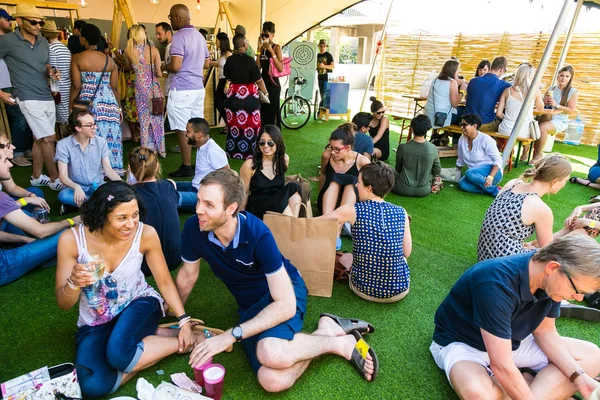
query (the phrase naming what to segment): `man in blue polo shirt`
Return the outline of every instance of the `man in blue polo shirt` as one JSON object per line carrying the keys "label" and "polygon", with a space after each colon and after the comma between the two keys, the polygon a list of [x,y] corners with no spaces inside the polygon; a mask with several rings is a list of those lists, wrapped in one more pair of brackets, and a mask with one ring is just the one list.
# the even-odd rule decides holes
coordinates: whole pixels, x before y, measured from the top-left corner
{"label": "man in blue polo shirt", "polygon": [[[600,286],[600,245],[587,236],[572,235],[557,239],[536,253],[525,253],[480,262],[465,272],[456,283],[435,314],[435,329],[430,350],[438,367],[444,370],[459,398],[496,399],[506,395],[513,399],[567,399],[578,391],[587,399],[600,384],[593,379],[600,373],[600,350],[595,344],[559,336],[554,321],[560,315],[560,301],[565,300],[583,301],[583,294],[597,291]],[[529,371],[523,375],[519,368]]]}
{"label": "man in blue polo shirt", "polygon": [[482,76],[471,79],[467,87],[467,93],[465,114],[478,114],[481,118],[483,123],[479,130],[487,132],[496,132],[501,122],[496,116],[496,105],[501,95],[506,88],[512,86],[508,82],[498,79],[506,72],[507,60],[504,56],[494,58],[492,62],[490,72]]}
{"label": "man in blue polo shirt", "polygon": [[312,334],[301,333],[306,308],[307,292],[304,282],[297,269],[282,256],[270,231],[262,221],[247,212],[237,212],[245,197],[244,185],[240,177],[230,169],[221,169],[210,173],[202,179],[198,194],[197,216],[187,219],[183,232],[182,259],[184,263],[175,280],[182,300],[186,302],[198,278],[201,257],[205,259],[217,278],[221,279],[235,299],[239,307],[240,324],[222,334],[197,344],[190,357],[191,365],[201,365],[236,342],[241,342],[262,387],[269,392],[288,390],[303,373],[312,359],[324,354],[335,354],[350,360],[366,380],[372,380],[378,371],[375,353],[354,330],[341,328],[347,324],[334,316],[322,316],[317,330]]}

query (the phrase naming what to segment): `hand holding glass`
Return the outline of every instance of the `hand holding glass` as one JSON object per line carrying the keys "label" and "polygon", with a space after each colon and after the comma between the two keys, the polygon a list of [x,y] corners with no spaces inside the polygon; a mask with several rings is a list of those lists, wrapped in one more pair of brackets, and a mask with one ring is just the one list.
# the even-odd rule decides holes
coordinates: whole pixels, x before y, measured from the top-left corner
{"label": "hand holding glass", "polygon": [[94,254],[90,255],[91,259],[86,265],[89,271],[94,282],[93,284],[84,288],[84,290],[88,299],[88,303],[92,308],[101,304],[101,299],[99,295],[98,290],[100,286],[100,280],[104,274],[105,266],[104,260],[101,254]]}

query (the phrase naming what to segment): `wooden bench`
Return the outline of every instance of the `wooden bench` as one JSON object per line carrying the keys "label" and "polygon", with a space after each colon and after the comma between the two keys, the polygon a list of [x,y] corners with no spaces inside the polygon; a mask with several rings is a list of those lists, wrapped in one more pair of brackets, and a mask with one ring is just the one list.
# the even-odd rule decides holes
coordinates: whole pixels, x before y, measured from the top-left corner
{"label": "wooden bench", "polygon": [[[517,167],[520,160],[521,151],[523,146],[529,145],[528,163],[530,161],[533,149],[533,145],[532,145],[535,140],[531,138],[517,138],[518,146],[515,162],[515,167]],[[504,151],[504,148],[509,138],[505,135],[500,134],[496,132],[487,132],[479,131],[496,139],[497,144],[500,151]],[[451,125],[439,129],[446,133],[462,133],[461,127],[457,125]],[[508,166],[509,173],[512,169],[512,160],[514,151],[513,147],[510,154]]]}
{"label": "wooden bench", "polygon": [[412,133],[410,129],[410,124],[412,120],[412,117],[406,115],[395,113],[391,113],[391,118],[395,121],[401,121],[401,129],[400,136],[398,144],[400,144],[402,141],[404,130],[408,129],[407,141],[410,141],[412,137]]}

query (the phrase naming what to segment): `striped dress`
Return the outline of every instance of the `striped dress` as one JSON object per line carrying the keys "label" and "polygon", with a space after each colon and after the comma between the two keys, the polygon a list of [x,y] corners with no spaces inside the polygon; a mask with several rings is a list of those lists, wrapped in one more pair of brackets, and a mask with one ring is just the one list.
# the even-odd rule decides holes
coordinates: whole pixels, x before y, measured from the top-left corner
{"label": "striped dress", "polygon": [[60,72],[61,77],[60,84],[61,103],[56,105],[56,118],[58,123],[65,124],[68,122],[69,110],[69,101],[71,82],[70,70],[71,62],[71,54],[67,47],[59,41],[49,44],[49,57],[51,66],[56,67]]}
{"label": "striped dress", "polygon": [[109,151],[109,157],[112,168],[118,173],[124,172],[123,167],[123,154],[122,137],[119,104],[115,97],[110,84],[111,72],[87,72],[81,71],[81,90],[78,98],[84,100],[91,100],[99,82],[100,86],[93,100],[93,105],[91,111],[97,125],[97,135],[107,140]]}

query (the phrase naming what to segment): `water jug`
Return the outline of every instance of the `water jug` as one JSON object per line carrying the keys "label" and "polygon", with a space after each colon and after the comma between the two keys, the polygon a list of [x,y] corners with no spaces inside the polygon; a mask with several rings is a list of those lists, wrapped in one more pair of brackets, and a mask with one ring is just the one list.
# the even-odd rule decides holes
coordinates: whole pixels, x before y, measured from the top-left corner
{"label": "water jug", "polygon": [[565,135],[564,142],[565,144],[578,145],[580,144],[581,138],[584,132],[585,122],[581,119],[579,113],[576,119],[569,121],[569,123]]}

